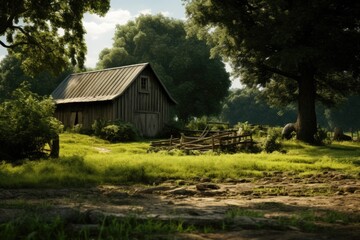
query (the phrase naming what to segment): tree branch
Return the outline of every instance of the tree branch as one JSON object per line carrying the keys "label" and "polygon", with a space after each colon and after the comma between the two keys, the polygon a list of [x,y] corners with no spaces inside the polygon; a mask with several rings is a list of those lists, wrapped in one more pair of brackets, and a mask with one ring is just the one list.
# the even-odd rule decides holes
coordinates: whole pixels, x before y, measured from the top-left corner
{"label": "tree branch", "polygon": [[290,78],[296,81],[299,81],[300,80],[300,76],[298,76],[298,75],[283,71],[277,68],[271,67],[264,64],[261,64],[260,67],[263,68],[267,71],[284,76],[285,77]]}
{"label": "tree branch", "polygon": [[8,45],[4,43],[4,42],[0,40],[0,45],[4,47],[5,48],[13,49],[14,48],[20,45],[25,45],[30,43],[28,42],[19,42],[15,44]]}

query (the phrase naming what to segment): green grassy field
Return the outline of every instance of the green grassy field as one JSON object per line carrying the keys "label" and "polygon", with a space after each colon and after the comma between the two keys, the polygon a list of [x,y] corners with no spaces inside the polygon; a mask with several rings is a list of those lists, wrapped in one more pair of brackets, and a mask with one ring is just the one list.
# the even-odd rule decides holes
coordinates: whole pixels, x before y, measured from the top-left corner
{"label": "green grassy field", "polygon": [[337,143],[327,146],[312,146],[294,141],[286,141],[283,146],[287,150],[286,154],[276,152],[269,154],[265,153],[253,154],[240,153],[236,154],[227,154],[207,153],[200,155],[186,155],[179,151],[151,153],[147,153],[149,142],[124,143],[112,144],[94,137],[70,133],[65,133],[60,136],[60,159],[42,159],[35,161],[26,161],[23,165],[14,166],[4,162],[0,164],[0,188],[42,187],[83,187],[101,184],[122,184],[139,183],[150,184],[169,179],[185,179],[208,178],[219,181],[230,178],[235,179],[250,177],[257,178],[277,172],[287,172],[301,177],[311,174],[327,171],[335,171],[358,178],[360,170],[360,144],[348,142]]}

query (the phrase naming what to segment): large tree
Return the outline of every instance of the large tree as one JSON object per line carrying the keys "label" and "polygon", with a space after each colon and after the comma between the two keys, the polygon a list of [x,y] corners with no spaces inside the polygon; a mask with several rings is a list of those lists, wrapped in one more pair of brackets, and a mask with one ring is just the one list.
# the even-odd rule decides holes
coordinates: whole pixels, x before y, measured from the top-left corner
{"label": "large tree", "polygon": [[4,35],[5,39],[0,39],[0,45],[8,49],[22,60],[22,67],[30,73],[40,71],[47,67],[53,71],[58,72],[66,68],[70,58],[73,65],[77,65],[81,68],[83,67],[86,51],[86,47],[84,39],[85,30],[82,23],[82,19],[85,12],[89,12],[104,15],[109,9],[109,0],[3,0],[0,5],[0,37]]}
{"label": "large tree", "polygon": [[286,0],[269,1],[263,0],[235,0],[231,1],[209,0],[186,0],[187,14],[189,18],[188,31],[208,40],[209,43],[214,44],[213,53],[222,55],[226,61],[230,62],[236,74],[241,75],[241,79],[244,84],[254,87],[260,87],[276,96],[282,95],[280,90],[286,93],[283,101],[297,101],[298,112],[297,121],[297,139],[313,144],[317,125],[315,106],[316,98],[326,104],[331,104],[340,96],[352,91],[359,92],[360,40],[360,2],[349,0],[306,0],[302,1]]}
{"label": "large tree", "polygon": [[210,49],[205,42],[199,40],[194,37],[187,38],[183,21],[168,18],[162,15],[143,15],[129,22],[125,25],[118,25],[115,33],[113,47],[110,49],[105,49],[101,52],[98,64],[98,68],[105,68],[137,63],[144,62],[150,62],[157,73],[178,103],[176,110],[177,116],[182,120],[187,121],[191,117],[198,117],[204,115],[215,115],[221,112],[221,102],[227,95],[230,84],[229,75],[225,70],[224,64],[219,57],[210,60]]}

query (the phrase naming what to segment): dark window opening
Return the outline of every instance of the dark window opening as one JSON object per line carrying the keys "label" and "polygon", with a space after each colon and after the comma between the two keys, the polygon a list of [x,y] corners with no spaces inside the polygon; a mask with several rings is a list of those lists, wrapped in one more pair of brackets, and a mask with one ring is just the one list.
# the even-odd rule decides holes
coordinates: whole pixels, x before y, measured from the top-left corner
{"label": "dark window opening", "polygon": [[143,91],[149,91],[149,78],[147,77],[141,77],[140,80],[140,90]]}

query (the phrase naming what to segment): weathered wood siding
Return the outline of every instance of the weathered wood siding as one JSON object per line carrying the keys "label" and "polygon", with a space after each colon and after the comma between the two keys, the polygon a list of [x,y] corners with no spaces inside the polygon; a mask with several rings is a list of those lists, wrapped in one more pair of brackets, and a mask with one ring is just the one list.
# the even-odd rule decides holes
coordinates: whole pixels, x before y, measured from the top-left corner
{"label": "weathered wood siding", "polygon": [[65,127],[73,127],[75,123],[75,118],[77,113],[77,123],[80,124],[85,128],[91,128],[91,126],[95,120],[100,119],[112,120],[113,118],[112,104],[111,101],[107,101],[103,102],[78,103],[60,104],[56,106],[55,117],[63,123]]}
{"label": "weathered wood siding", "polygon": [[[154,136],[162,130],[169,119],[170,113],[170,108],[173,103],[169,98],[163,87],[150,67],[146,67],[141,73],[129,86],[123,94],[113,100],[92,102],[58,104],[56,110],[55,117],[59,119],[66,127],[71,127],[75,124],[81,124],[85,128],[90,128],[94,121],[98,119],[109,120],[119,120],[132,123],[137,127],[141,134],[145,136]],[[146,90],[142,89],[141,78],[148,78]]]}
{"label": "weathered wood siding", "polygon": [[[115,118],[124,121],[133,123],[145,136],[153,136],[163,129],[164,125],[168,122],[170,114],[170,109],[171,105],[167,95],[160,84],[155,75],[149,68],[146,68],[121,96],[114,100],[113,110]],[[141,90],[141,78],[146,77],[148,78],[148,91]]]}

